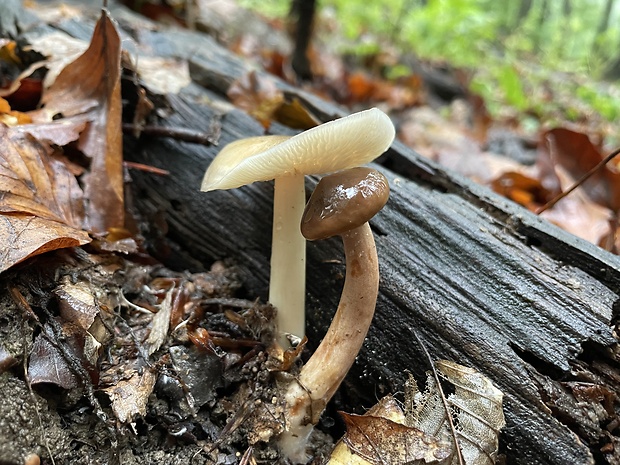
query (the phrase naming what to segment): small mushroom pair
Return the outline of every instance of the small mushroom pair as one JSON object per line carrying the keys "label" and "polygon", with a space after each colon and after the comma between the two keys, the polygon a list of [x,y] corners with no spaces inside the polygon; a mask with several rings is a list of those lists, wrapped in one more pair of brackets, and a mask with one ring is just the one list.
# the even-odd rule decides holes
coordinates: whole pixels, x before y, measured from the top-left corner
{"label": "small mushroom pair", "polygon": [[305,202],[304,175],[322,174],[361,166],[375,159],[387,149],[394,139],[395,130],[390,118],[380,110],[373,108],[316,127],[292,137],[286,136],[262,136],[244,139],[228,144],[215,158],[204,175],[201,191],[236,188],[253,182],[275,179],[269,302],[278,310],[276,323],[279,331],[279,341],[284,347],[288,347],[287,334],[301,339],[305,332],[305,268],[306,242],[299,229]]}
{"label": "small mushroom pair", "polygon": [[309,436],[329,401],[336,391],[352,365],[364,341],[374,314],[379,284],[378,259],[373,235],[368,222],[387,202],[389,194],[388,180],[379,172],[371,168],[358,167],[323,177],[310,197],[302,218],[301,231],[308,240],[318,240],[340,235],[343,241],[346,261],[346,273],[344,286],[338,307],[328,331],[317,349],[301,370],[299,376],[288,385],[285,395],[287,406],[287,430],[280,435],[279,443],[282,453],[293,463],[307,463],[306,444]]}

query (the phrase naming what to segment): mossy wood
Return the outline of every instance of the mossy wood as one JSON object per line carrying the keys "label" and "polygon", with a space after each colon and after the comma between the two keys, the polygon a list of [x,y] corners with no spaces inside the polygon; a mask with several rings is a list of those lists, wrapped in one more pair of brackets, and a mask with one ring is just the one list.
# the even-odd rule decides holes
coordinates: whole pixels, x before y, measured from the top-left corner
{"label": "mossy wood", "polygon": [[[444,358],[475,368],[490,378],[505,394],[506,427],[501,435],[501,449],[510,464],[584,464],[604,460],[599,447],[611,441],[593,412],[604,418],[597,400],[578,401],[570,391],[571,382],[598,383],[616,391],[620,386],[611,327],[615,319],[620,288],[620,259],[566,233],[494,193],[423,159],[398,142],[375,165],[388,177],[393,192],[387,206],[370,222],[376,235],[381,273],[380,293],[375,318],[364,347],[336,400],[343,409],[369,407],[384,394],[400,392],[409,370],[422,380],[429,365],[414,330],[435,360]],[[231,83],[251,67],[203,34],[186,31],[154,31],[130,26],[138,21],[123,9],[111,12],[134,40],[151,45],[156,54],[189,59],[193,83],[180,94],[167,97],[171,112],[157,124],[207,131],[215,119],[221,122],[219,146],[206,147],[172,140],[125,139],[125,158],[171,171],[168,177],[132,170],[130,188],[135,209],[148,221],[147,240],[161,260],[174,267],[199,269],[221,259],[235,262],[247,296],[267,297],[271,231],[272,183],[262,182],[238,189],[205,193],[199,192],[202,175],[214,156],[227,142],[264,133],[261,124],[229,104],[224,94]],[[340,239],[308,243],[307,329],[311,347],[316,347],[337,306],[344,275],[344,259]],[[324,121],[343,114],[343,110],[284,83],[277,83],[289,98],[296,97]],[[81,23],[68,21],[61,28],[87,40],[91,31]],[[292,134],[291,130],[274,123],[272,134]],[[317,180],[307,178],[308,192]]]}

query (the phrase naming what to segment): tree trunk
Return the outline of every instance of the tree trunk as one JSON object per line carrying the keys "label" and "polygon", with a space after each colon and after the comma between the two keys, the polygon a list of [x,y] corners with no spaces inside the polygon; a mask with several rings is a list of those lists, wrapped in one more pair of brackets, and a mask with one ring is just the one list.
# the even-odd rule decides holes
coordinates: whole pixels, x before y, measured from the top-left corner
{"label": "tree trunk", "polygon": [[310,60],[308,55],[309,47],[311,41],[313,29],[316,7],[316,0],[292,0],[289,16],[294,23],[294,47],[291,64],[294,71],[300,80],[312,80],[312,72]]}
{"label": "tree trunk", "polygon": [[532,0],[521,0],[519,7],[519,9],[517,15],[517,20],[515,26],[517,27],[523,23],[523,22],[527,17],[532,7]]}

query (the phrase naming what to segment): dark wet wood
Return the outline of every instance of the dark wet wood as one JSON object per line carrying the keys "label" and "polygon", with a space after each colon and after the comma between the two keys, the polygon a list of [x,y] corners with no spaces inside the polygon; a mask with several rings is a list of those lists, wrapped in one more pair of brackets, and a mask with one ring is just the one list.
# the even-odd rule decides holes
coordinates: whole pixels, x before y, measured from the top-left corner
{"label": "dark wet wood", "polygon": [[[485,372],[505,393],[508,425],[502,437],[504,448],[510,448],[509,463],[589,463],[591,451],[570,430],[587,423],[576,403],[564,407],[571,421],[551,415],[543,404],[546,394],[540,378],[559,391],[584,350],[586,360],[603,356],[605,346],[614,344],[609,328],[620,280],[619,259],[571,236],[488,191],[422,160],[398,143],[383,162],[394,169],[381,168],[391,181],[392,195],[385,209],[371,222],[376,235],[382,278],[376,317],[363,350],[345,385],[341,402],[369,406],[377,396],[401,390],[407,369],[420,376],[428,367],[412,334],[416,330],[434,358],[448,358]],[[203,172],[217,149],[168,142],[127,144],[127,158],[171,171],[170,177],[158,177],[144,173],[133,173],[133,188],[141,211],[164,212],[174,252],[163,260],[182,268],[206,266],[218,259],[234,260],[248,295],[266,298],[269,264],[272,185],[259,183],[236,190],[208,193],[197,192]],[[314,343],[320,339],[336,307],[344,274],[342,248],[336,239],[308,245],[308,335]],[[164,124],[195,126],[206,124],[217,114],[210,108],[191,104],[185,96],[174,96],[169,98],[175,112]],[[221,145],[241,137],[260,134],[263,129],[243,113],[233,109],[223,117]],[[309,190],[315,181],[308,179]]]}

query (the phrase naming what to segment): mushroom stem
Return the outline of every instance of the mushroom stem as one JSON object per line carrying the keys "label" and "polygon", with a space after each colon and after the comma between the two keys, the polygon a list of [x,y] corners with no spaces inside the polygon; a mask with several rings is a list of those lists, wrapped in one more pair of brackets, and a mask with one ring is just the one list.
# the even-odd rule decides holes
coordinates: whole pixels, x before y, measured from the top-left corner
{"label": "mushroom stem", "polygon": [[278,330],[278,340],[285,349],[291,346],[285,335],[289,333],[301,339],[305,333],[305,282],[306,240],[301,233],[299,227],[306,200],[305,195],[304,174],[295,174],[276,178],[275,182],[270,283],[269,288],[269,302],[278,309],[276,321]]}
{"label": "mushroom stem", "polygon": [[343,290],[337,311],[325,337],[306,365],[302,369],[298,378],[289,385],[285,398],[289,409],[289,429],[280,436],[280,446],[283,454],[296,463],[304,463],[307,439],[323,411],[351,367],[362,345],[374,315],[379,283],[378,261],[373,234],[367,222],[354,229],[342,234],[346,259],[346,276]]}

